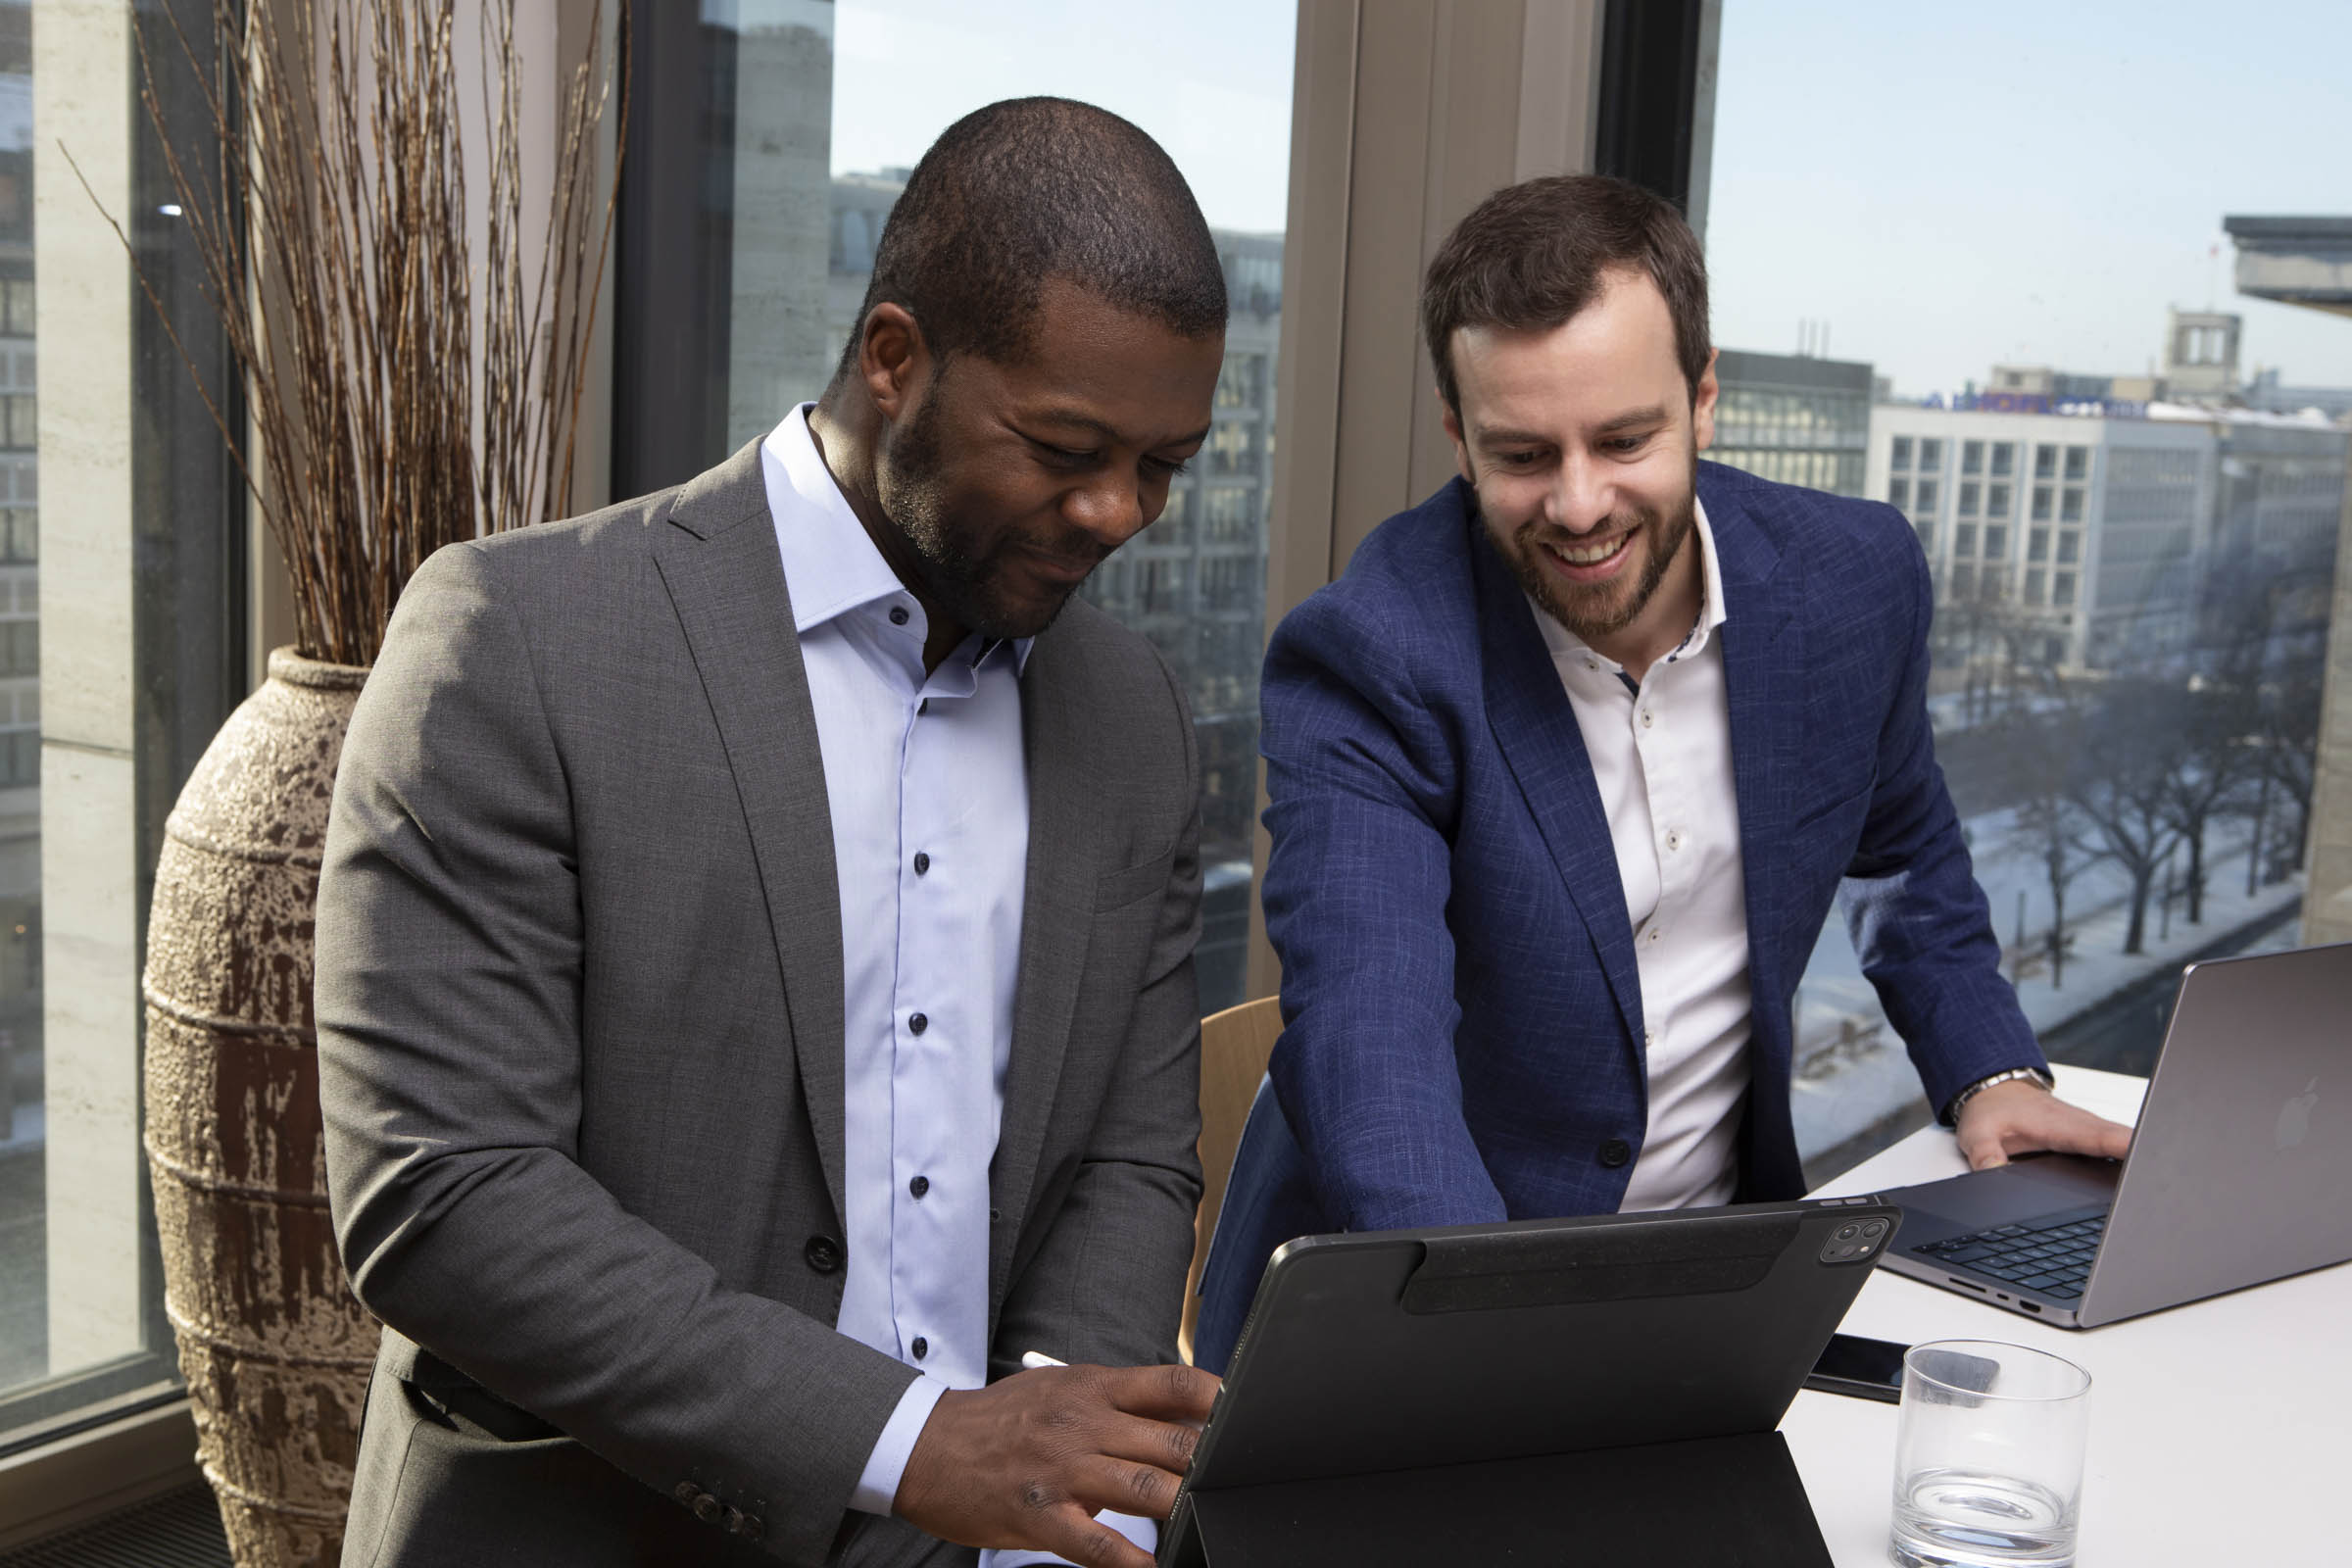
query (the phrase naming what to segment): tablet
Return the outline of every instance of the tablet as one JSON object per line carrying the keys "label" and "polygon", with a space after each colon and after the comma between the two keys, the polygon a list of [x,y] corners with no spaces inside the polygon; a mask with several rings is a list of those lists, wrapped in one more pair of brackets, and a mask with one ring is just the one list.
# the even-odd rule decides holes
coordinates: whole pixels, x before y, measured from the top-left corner
{"label": "tablet", "polygon": [[1169,1546],[1181,1547],[1197,1498],[1208,1494],[1771,1434],[1900,1222],[1900,1209],[1862,1198],[1307,1238],[1289,1243],[1270,1259],[1170,1522]]}

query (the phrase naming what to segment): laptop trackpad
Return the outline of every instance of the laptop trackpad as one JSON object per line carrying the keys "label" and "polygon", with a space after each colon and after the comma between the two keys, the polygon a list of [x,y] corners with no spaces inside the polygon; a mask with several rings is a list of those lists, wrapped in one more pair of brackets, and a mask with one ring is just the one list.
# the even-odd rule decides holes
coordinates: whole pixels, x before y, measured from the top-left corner
{"label": "laptop trackpad", "polygon": [[1948,1235],[2033,1219],[2042,1214],[2092,1203],[2111,1201],[2122,1170],[2121,1162],[2078,1155],[2053,1153],[2023,1156],[2007,1165],[1882,1194],[1884,1200],[1899,1203],[1909,1216],[1947,1222],[1949,1230],[1925,1224],[1906,1224],[1903,1243],[1933,1239],[1930,1229]]}

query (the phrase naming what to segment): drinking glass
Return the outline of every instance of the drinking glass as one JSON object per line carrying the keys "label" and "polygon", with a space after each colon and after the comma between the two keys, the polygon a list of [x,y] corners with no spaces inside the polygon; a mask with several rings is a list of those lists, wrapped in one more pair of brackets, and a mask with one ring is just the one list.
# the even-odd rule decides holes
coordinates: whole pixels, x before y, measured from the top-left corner
{"label": "drinking glass", "polygon": [[2076,1556],[2090,1378],[2081,1367],[2045,1351],[1991,1341],[1946,1341],[1914,1346],[1906,1355],[1898,1424],[1890,1559],[1903,1568],[2070,1568]]}

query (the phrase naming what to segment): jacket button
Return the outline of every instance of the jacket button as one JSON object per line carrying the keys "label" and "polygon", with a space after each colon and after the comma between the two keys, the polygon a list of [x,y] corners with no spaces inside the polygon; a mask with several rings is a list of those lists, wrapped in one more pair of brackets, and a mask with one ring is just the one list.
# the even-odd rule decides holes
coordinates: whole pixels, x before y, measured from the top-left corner
{"label": "jacket button", "polygon": [[718,1519],[724,1511],[724,1507],[716,1497],[707,1493],[698,1495],[692,1506],[693,1511],[698,1519],[708,1522],[712,1522]]}
{"label": "jacket button", "polygon": [[1624,1140],[1612,1139],[1602,1145],[1598,1152],[1599,1161],[1605,1167],[1614,1169],[1625,1165],[1633,1155],[1630,1147]]}
{"label": "jacket button", "polygon": [[700,1489],[692,1481],[681,1481],[673,1490],[673,1497],[683,1505],[691,1509],[700,1494]]}
{"label": "jacket button", "polygon": [[842,1265],[842,1251],[839,1244],[831,1238],[821,1235],[810,1238],[806,1244],[804,1255],[808,1266],[817,1274],[832,1274]]}
{"label": "jacket button", "polygon": [[724,1510],[723,1528],[732,1534],[741,1534],[741,1529],[745,1516],[738,1510],[730,1506]]}
{"label": "jacket button", "polygon": [[758,1541],[763,1533],[763,1522],[759,1516],[747,1514],[742,1516],[735,1526],[736,1534],[749,1541]]}

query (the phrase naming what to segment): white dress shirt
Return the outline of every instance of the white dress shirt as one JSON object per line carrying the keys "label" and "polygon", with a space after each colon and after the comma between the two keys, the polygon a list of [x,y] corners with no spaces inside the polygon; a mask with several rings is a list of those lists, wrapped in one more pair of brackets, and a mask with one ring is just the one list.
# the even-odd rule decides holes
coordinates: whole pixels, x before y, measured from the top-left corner
{"label": "white dress shirt", "polygon": [[1705,600],[1689,638],[1631,686],[1621,665],[1590,649],[1530,600],[1577,720],[1608,820],[1634,939],[1644,1029],[1648,1126],[1620,1209],[1634,1211],[1727,1202],[1737,1184],[1737,1143],[1749,1080],[1750,989],[1743,876],[1722,650],[1715,632],[1726,616],[1719,563],[1705,510],[1694,502]]}
{"label": "white dress shirt", "polygon": [[[802,407],[785,417],[762,445],[762,465],[822,755],[840,903],[844,967],[846,1276],[838,1331],[920,1370],[878,1439],[852,1501],[860,1510],[888,1515],[914,1444],[942,1393],[987,1382],[991,1164],[999,1137],[1019,957],[1030,822],[1019,678],[1030,645],[968,638],[931,672],[923,667],[926,616],[868,537],[819,455]],[[1104,1513],[1102,1520],[1152,1550],[1156,1526]],[[983,1552],[983,1568],[1056,1561],[1046,1553]]]}

